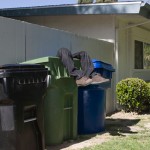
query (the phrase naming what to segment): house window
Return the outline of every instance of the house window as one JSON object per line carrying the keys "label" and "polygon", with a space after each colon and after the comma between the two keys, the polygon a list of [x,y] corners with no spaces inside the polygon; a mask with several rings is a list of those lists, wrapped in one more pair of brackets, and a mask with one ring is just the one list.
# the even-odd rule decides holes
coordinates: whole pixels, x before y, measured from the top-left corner
{"label": "house window", "polygon": [[135,41],[135,69],[150,69],[150,45],[149,43],[145,43],[140,41]]}

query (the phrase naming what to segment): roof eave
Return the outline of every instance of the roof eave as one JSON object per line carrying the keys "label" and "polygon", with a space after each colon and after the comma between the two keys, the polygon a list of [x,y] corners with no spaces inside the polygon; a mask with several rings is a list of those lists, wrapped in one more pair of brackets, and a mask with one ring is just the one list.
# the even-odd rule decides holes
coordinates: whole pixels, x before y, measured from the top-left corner
{"label": "roof eave", "polygon": [[39,16],[58,15],[76,15],[95,14],[107,14],[105,15],[114,14],[139,14],[141,5],[141,2],[118,2],[114,3],[104,3],[94,4],[72,5],[54,6],[36,7],[19,8],[7,9],[1,9],[0,12],[0,16],[10,17],[14,17],[31,16]]}

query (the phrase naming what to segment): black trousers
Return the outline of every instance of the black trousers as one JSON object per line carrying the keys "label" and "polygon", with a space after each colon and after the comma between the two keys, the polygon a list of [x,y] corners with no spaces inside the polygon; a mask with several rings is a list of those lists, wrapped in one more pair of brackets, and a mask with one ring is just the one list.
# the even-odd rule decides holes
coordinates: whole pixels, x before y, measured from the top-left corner
{"label": "black trousers", "polygon": [[[71,77],[72,76],[76,78],[74,79],[79,79],[83,77],[84,76],[89,77],[91,77],[97,74],[94,71],[94,67],[92,62],[91,59],[87,53],[88,52],[82,51],[72,54],[71,51],[66,48],[61,48],[60,50],[59,48],[57,55],[61,60],[63,64],[68,71]],[[79,69],[74,66],[74,63],[73,58],[76,58],[80,60],[82,70]]]}

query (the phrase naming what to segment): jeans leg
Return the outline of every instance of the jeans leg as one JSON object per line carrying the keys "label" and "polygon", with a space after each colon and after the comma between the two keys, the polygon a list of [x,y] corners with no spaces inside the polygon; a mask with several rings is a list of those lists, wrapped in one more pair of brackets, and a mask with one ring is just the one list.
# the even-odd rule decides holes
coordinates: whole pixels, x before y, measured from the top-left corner
{"label": "jeans leg", "polygon": [[64,66],[68,71],[70,76],[72,76],[76,78],[77,79],[79,79],[83,77],[83,71],[78,69],[74,66],[73,58],[71,52],[72,51],[70,51],[66,48],[62,48],[58,50],[57,55],[61,60]]}
{"label": "jeans leg", "polygon": [[87,53],[88,52],[83,51],[79,52],[73,54],[73,58],[81,59],[80,60],[83,73],[84,76],[89,77],[90,77],[95,75],[94,68],[93,64],[90,57]]}

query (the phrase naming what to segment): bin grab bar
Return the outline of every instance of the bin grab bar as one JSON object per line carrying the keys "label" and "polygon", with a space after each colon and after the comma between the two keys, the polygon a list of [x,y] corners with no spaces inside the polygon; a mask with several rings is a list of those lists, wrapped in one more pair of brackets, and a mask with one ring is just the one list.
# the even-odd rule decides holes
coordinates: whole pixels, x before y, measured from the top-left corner
{"label": "bin grab bar", "polygon": [[68,107],[64,108],[64,110],[68,110],[73,108],[71,107]]}
{"label": "bin grab bar", "polygon": [[24,122],[25,123],[31,122],[37,120],[37,118],[32,118],[30,119],[25,119]]}

